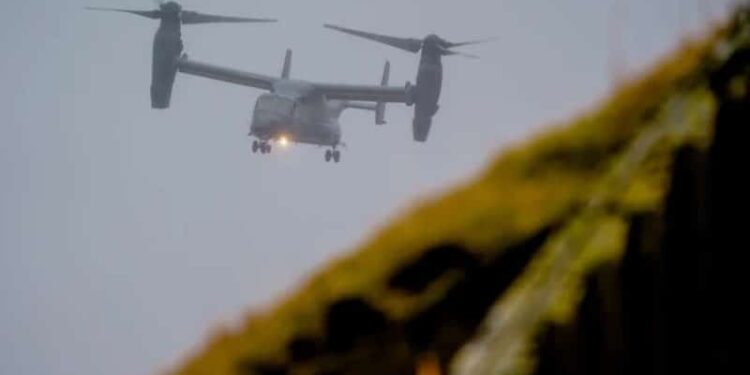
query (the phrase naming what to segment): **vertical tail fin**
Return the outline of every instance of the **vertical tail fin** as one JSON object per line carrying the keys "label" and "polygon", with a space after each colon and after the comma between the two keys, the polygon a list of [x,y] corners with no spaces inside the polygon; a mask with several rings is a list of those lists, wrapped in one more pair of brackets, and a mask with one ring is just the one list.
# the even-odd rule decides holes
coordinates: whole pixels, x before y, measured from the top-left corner
{"label": "vertical tail fin", "polygon": [[[385,115],[386,103],[382,102],[377,102],[375,112],[375,117],[376,117],[375,121],[377,125],[382,125],[386,123],[385,119]],[[381,86],[387,86],[389,82],[390,68],[390,62],[386,61],[381,82]]]}
{"label": "vertical tail fin", "polygon": [[292,59],[292,50],[287,48],[285,57],[282,71],[281,78],[285,79],[289,79],[290,78]]}

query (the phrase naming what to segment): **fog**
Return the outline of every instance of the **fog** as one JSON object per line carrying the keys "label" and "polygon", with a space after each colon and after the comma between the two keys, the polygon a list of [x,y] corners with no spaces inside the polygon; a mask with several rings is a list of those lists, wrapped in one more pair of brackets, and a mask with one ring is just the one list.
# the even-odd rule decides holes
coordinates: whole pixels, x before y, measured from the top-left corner
{"label": "fog", "polygon": [[459,1],[271,0],[182,1],[185,8],[213,13],[279,18],[279,24],[184,26],[183,37],[190,58],[262,74],[279,75],[285,49],[294,49],[293,77],[321,82],[378,84],[384,60],[391,60],[391,84],[414,82],[418,56],[321,28],[325,22],[406,37],[422,37],[433,32],[453,41],[498,36],[492,44],[461,49],[481,56],[480,61],[447,56],[441,106],[427,144],[412,142],[411,107],[388,105],[386,126],[375,126],[372,113],[349,111],[342,118],[344,148],[342,164],[324,163],[322,149],[301,144],[263,157],[251,154],[247,128],[257,90],[189,76],[178,76],[170,110],[156,111],[149,107],[151,43],[157,23],[127,14],[92,13],[82,9],[87,5],[150,9],[152,1],[96,1],[6,0],[0,18],[0,253],[0,374],[131,375],[156,373],[176,364],[196,349],[213,328],[237,322],[246,312],[263,308],[306,279],[315,268],[361,244],[400,212],[473,176],[501,150],[598,103],[615,81],[636,73],[726,12],[731,1],[635,0],[615,4],[614,0],[548,1],[496,0]]}

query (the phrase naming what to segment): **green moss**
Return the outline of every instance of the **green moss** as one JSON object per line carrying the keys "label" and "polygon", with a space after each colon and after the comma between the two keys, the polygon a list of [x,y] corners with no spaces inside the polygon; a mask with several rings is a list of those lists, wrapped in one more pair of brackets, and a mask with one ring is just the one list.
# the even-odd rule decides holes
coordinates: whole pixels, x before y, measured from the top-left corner
{"label": "green moss", "polygon": [[[509,246],[553,224],[565,222],[564,228],[550,241],[504,298],[505,303],[532,306],[524,293],[552,274],[558,242],[580,237],[587,239],[569,260],[569,266],[559,271],[559,283],[539,313],[548,320],[559,321],[567,319],[580,296],[581,275],[594,264],[616,259],[622,251],[626,226],[621,216],[627,211],[656,210],[668,185],[667,173],[673,146],[687,142],[706,142],[713,104],[704,87],[704,72],[715,48],[724,35],[722,29],[705,40],[688,43],[641,78],[622,87],[597,109],[513,149],[497,159],[476,179],[433,201],[419,203],[409,212],[386,227],[360,248],[334,261],[268,311],[250,316],[238,331],[223,331],[209,339],[205,348],[173,373],[184,375],[210,375],[236,374],[238,363],[282,363],[288,360],[287,343],[295,337],[320,337],[323,333],[323,315],[332,303],[346,296],[360,296],[395,321],[403,321],[440,301],[450,287],[461,279],[461,275],[448,273],[421,293],[414,295],[398,292],[388,287],[387,281],[400,266],[416,259],[427,249],[445,243],[461,244],[481,260],[494,259]],[[663,131],[665,135],[629,172],[625,184],[618,179],[619,167],[634,143],[648,131]],[[606,202],[595,214],[587,214],[592,197],[600,194]],[[674,118],[670,106],[677,97],[684,117]]]}

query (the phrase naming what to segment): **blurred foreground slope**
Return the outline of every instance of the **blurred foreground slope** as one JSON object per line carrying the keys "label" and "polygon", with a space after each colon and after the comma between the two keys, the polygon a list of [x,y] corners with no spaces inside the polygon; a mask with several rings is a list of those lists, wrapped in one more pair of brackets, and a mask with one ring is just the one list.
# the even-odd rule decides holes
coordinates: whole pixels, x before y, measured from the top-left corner
{"label": "blurred foreground slope", "polygon": [[275,374],[428,374],[438,367],[453,374],[606,373],[717,373],[737,364],[740,346],[731,340],[743,316],[736,307],[738,279],[742,274],[738,254],[747,248],[742,237],[744,219],[735,216],[737,207],[746,201],[741,135],[750,123],[750,21],[747,9],[738,11],[730,23],[703,40],[690,42],[638,79],[623,86],[597,110],[504,154],[476,179],[441,198],[423,204],[390,225],[355,252],[329,265],[275,307],[251,317],[237,331],[217,333],[202,350],[173,373],[184,375]]}

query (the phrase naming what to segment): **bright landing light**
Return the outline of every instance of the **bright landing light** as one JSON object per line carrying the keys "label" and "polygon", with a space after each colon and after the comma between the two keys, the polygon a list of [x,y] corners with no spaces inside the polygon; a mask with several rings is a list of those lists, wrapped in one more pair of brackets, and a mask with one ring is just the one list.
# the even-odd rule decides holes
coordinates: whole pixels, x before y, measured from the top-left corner
{"label": "bright landing light", "polygon": [[288,147],[289,143],[289,139],[285,136],[281,136],[278,141],[281,147],[285,148]]}

